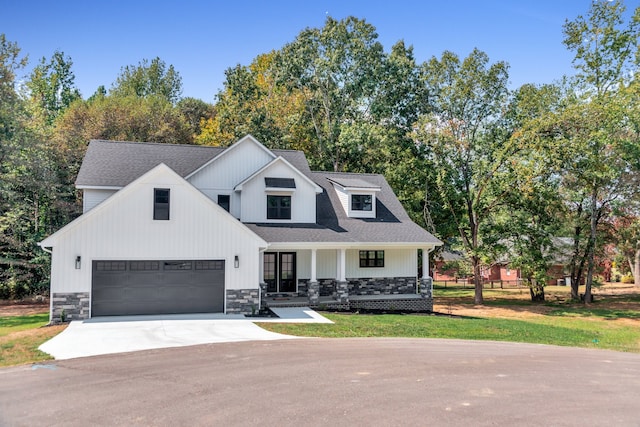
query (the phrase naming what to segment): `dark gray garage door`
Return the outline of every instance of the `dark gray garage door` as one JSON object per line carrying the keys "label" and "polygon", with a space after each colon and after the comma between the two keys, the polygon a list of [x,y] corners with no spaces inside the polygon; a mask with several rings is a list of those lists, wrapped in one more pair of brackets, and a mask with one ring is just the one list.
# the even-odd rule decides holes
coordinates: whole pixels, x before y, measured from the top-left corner
{"label": "dark gray garage door", "polygon": [[200,313],[224,312],[224,260],[154,261],[93,261],[92,270],[92,316]]}

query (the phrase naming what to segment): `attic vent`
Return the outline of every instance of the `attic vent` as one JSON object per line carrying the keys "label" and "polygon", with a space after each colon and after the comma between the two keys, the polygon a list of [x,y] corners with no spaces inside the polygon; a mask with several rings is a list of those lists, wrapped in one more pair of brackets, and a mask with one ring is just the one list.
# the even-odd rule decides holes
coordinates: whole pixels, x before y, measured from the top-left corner
{"label": "attic vent", "polygon": [[295,184],[295,180],[292,178],[275,178],[265,177],[265,181],[266,187],[271,188],[296,188]]}

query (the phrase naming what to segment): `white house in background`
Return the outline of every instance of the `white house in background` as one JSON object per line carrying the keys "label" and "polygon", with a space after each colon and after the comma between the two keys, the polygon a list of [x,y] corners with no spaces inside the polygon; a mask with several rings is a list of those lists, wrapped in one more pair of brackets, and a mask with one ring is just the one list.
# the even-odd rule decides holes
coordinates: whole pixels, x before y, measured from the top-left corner
{"label": "white house in background", "polygon": [[[428,253],[442,242],[411,221],[382,175],[312,172],[302,151],[270,150],[248,135],[227,148],[133,142],[91,140],[75,184],[83,193],[84,214],[41,242],[39,246],[52,253],[51,290],[51,321],[114,315],[218,312],[249,313],[270,304],[295,304],[379,308],[394,302],[394,307],[415,310],[432,310],[431,283],[428,273]],[[418,257],[423,256],[421,287],[418,277]]]}

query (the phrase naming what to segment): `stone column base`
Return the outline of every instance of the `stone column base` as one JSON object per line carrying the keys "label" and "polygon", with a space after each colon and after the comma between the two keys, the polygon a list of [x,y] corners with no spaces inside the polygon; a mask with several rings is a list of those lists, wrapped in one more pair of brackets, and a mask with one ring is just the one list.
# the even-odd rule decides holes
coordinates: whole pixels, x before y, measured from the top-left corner
{"label": "stone column base", "polygon": [[319,285],[317,281],[310,281],[306,284],[308,285],[308,289],[307,291],[310,305],[318,305],[319,301],[320,291]]}
{"label": "stone column base", "polygon": [[336,284],[336,294],[335,296],[337,301],[341,303],[348,303],[349,301],[348,281],[338,281]]}
{"label": "stone column base", "polygon": [[432,278],[430,277],[425,277],[427,278],[422,278],[420,284],[420,294],[428,298],[432,298],[433,282]]}

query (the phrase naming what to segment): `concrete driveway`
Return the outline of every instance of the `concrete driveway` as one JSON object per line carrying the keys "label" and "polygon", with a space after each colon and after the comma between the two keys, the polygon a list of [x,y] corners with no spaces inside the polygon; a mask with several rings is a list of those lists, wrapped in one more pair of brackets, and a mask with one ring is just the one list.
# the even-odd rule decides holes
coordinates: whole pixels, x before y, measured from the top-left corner
{"label": "concrete driveway", "polygon": [[302,308],[283,308],[274,310],[280,318],[248,318],[242,315],[205,314],[147,316],[129,316],[103,317],[73,322],[60,334],[40,346],[40,350],[51,355],[57,360],[135,351],[216,343],[248,341],[276,340],[298,338],[266,331],[253,322],[331,323],[332,322],[307,307]]}

